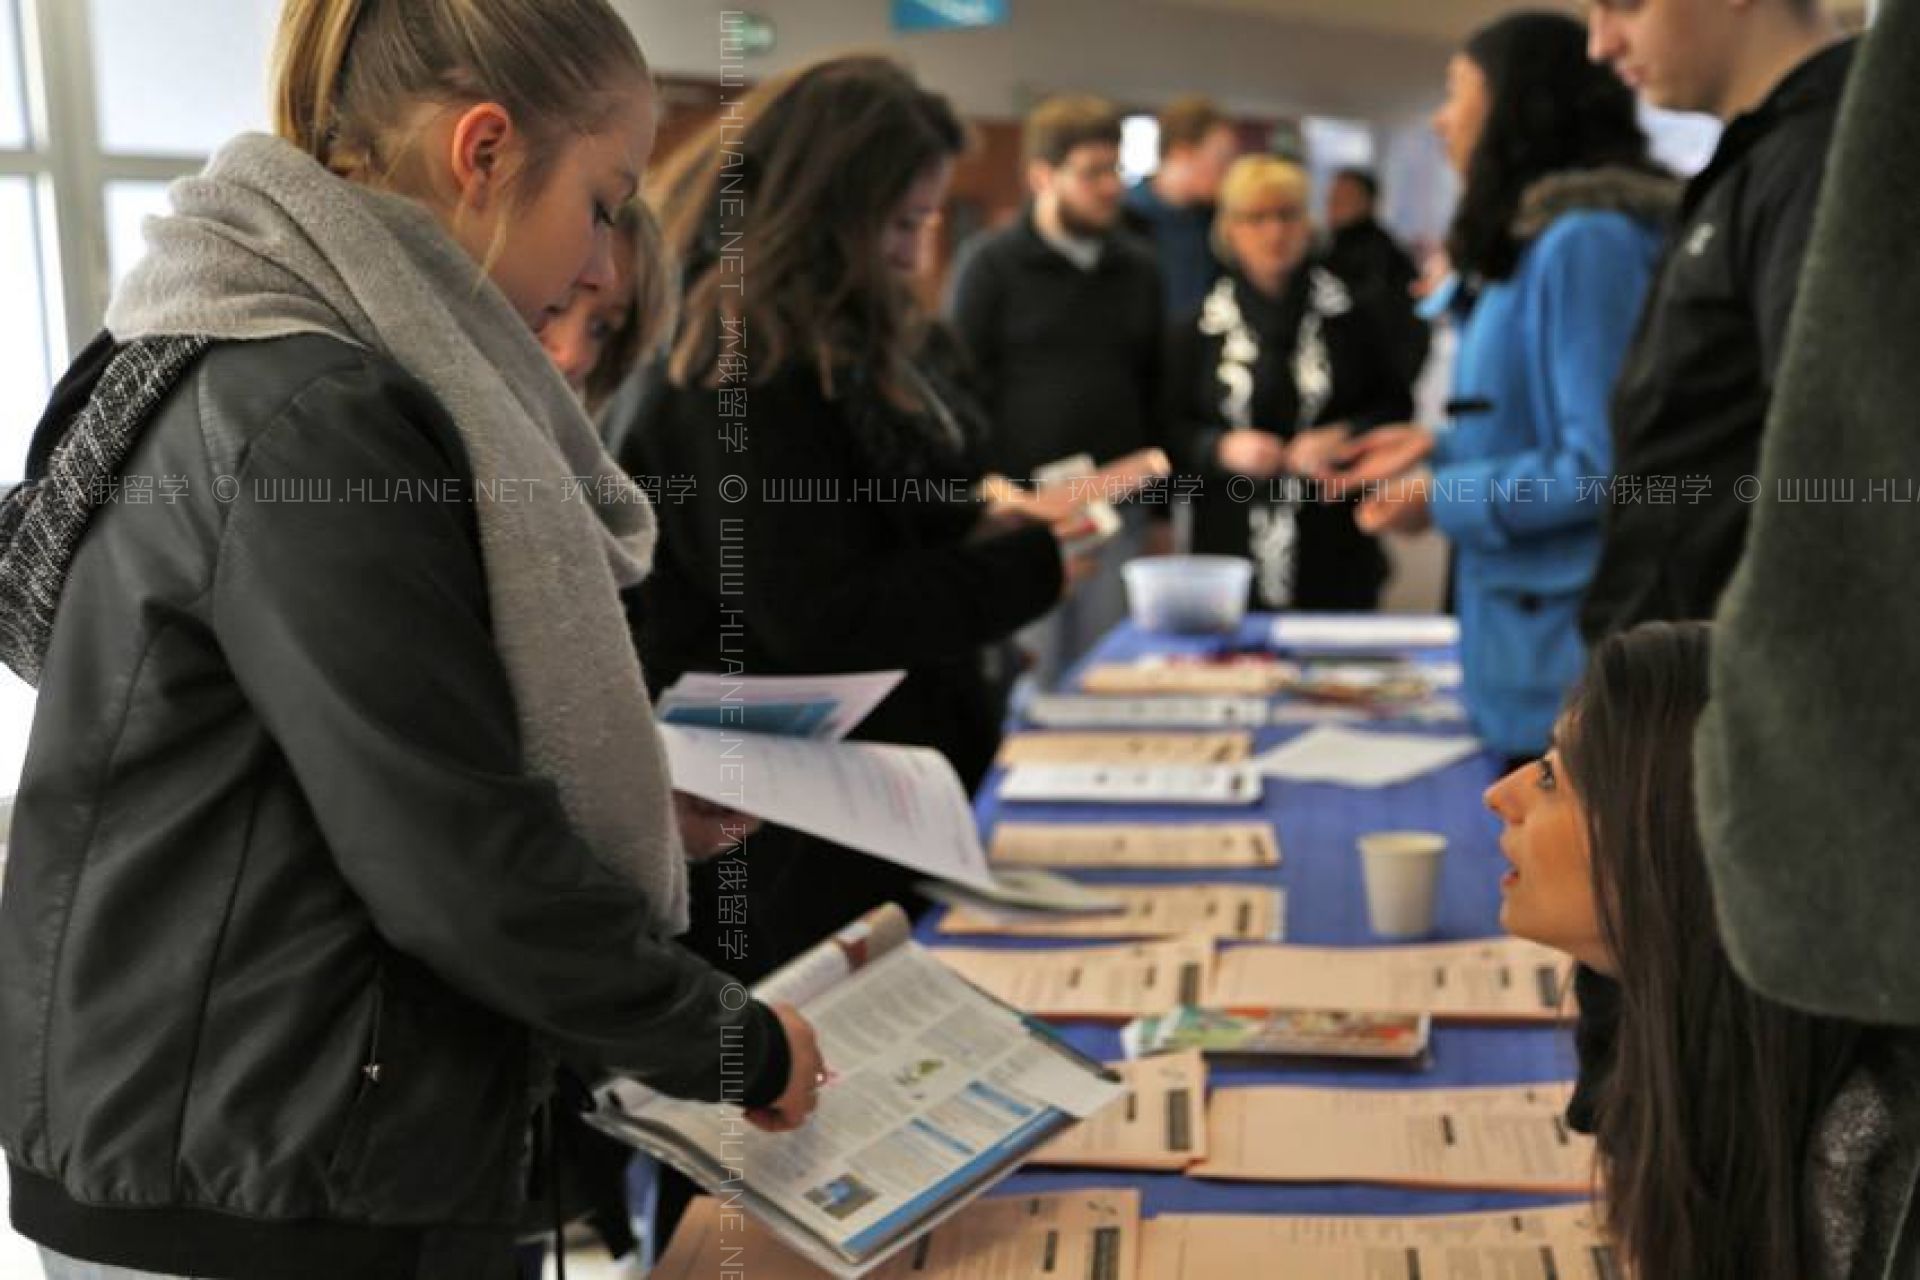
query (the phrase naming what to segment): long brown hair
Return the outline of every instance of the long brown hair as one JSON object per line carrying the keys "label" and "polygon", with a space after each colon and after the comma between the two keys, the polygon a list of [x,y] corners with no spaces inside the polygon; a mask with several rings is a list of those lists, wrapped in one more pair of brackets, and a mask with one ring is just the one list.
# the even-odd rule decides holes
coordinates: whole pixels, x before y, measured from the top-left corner
{"label": "long brown hair", "polygon": [[[903,67],[883,57],[849,56],[816,63],[758,98],[737,142],[709,136],[692,145],[717,145],[726,162],[670,160],[660,204],[670,246],[681,252],[687,269],[682,328],[669,363],[670,376],[680,385],[713,382],[725,325],[744,322],[749,381],[761,381],[792,361],[811,362],[831,396],[838,370],[858,369],[896,406],[917,407],[919,399],[904,366],[919,339],[911,293],[883,259],[881,233],[912,183],[931,166],[963,150],[966,130],[945,98],[921,88]],[[743,274],[735,274],[727,259],[735,254]]]}
{"label": "long brown hair", "polygon": [[1585,806],[1600,927],[1619,974],[1621,1008],[1613,1066],[1596,1094],[1595,1127],[1610,1224],[1641,1280],[1811,1280],[1822,1275],[1820,1241],[1806,1191],[1810,1146],[1828,1105],[1861,1056],[1865,1029],[1847,1022],[1804,1014],[1755,994],[1734,972],[1719,937],[1692,795],[1692,732],[1708,698],[1708,625],[1653,623],[1609,639],[1597,648],[1563,722],[1558,746],[1569,778]]}

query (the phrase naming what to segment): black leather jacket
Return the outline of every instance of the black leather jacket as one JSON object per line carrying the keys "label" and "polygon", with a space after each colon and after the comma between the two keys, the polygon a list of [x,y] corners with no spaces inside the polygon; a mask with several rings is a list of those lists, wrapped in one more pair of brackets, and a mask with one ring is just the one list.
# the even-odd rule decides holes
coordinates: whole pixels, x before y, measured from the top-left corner
{"label": "black leather jacket", "polygon": [[[525,1180],[529,1113],[543,1091],[545,1055],[620,1066],[675,1094],[716,1098],[730,1078],[752,1103],[778,1094],[787,1054],[776,1022],[702,961],[649,933],[646,904],[571,832],[552,786],[522,769],[511,693],[492,642],[465,450],[438,401],[393,363],[330,338],[303,336],[211,348],[155,412],[122,475],[154,478],[143,502],[131,484],[96,515],[68,573],[46,662],[0,907],[0,1140],[10,1157],[15,1225],[32,1239],[86,1259],[169,1273],[268,1280],[511,1275],[510,1237]],[[91,386],[68,379],[41,427],[43,437],[84,404]]]}

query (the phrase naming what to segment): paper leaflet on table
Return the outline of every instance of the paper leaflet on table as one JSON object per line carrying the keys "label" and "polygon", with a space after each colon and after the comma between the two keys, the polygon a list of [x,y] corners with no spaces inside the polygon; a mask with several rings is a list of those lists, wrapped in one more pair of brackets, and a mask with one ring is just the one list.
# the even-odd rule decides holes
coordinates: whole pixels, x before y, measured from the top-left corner
{"label": "paper leaflet on table", "polygon": [[1557,951],[1515,937],[1463,942],[1375,947],[1241,946],[1225,950],[1216,962],[1210,998],[1200,1002],[1216,1008],[1253,1012],[1281,1009],[1340,1009],[1375,1012],[1431,1013],[1437,1021],[1556,1022],[1574,1016],[1569,980],[1570,960]]}
{"label": "paper leaflet on table", "polygon": [[1110,868],[1253,868],[1279,865],[1282,855],[1273,825],[1262,822],[1196,823],[1058,823],[1002,822],[994,826],[990,854],[995,865]]}
{"label": "paper leaflet on table", "polygon": [[[1030,1280],[1041,1275],[1073,1280],[1138,1280],[1139,1191],[1091,1189],[1039,1195],[999,1196],[978,1200],[871,1273],[871,1280]],[[651,1280],[819,1280],[825,1273],[786,1248],[778,1239],[719,1198],[699,1197],[690,1204],[664,1254],[649,1275]]]}
{"label": "paper leaflet on table", "polygon": [[1116,697],[1068,694],[1039,694],[1031,698],[1022,710],[1024,718],[1038,727],[1059,729],[1164,726],[1229,727],[1262,727],[1269,722],[1269,705],[1263,698],[1222,696]]}
{"label": "paper leaflet on table", "polygon": [[1013,1006],[1038,1017],[1122,1020],[1169,1012],[1179,1004],[1203,1004],[1214,960],[1213,940],[1188,937],[1117,946],[1021,950],[951,947],[934,948],[935,954],[971,982]]}
{"label": "paper leaflet on table", "polygon": [[1125,1090],[1124,1098],[1037,1150],[1029,1159],[1029,1165],[1134,1170],[1181,1170],[1207,1155],[1206,1093],[1208,1072],[1200,1053],[1183,1053],[1117,1064],[1116,1069]]}
{"label": "paper leaflet on table", "polygon": [[836,1276],[862,1276],[888,1256],[950,1215],[1017,1166],[1030,1152],[1124,1093],[1113,1073],[1074,1051],[1044,1028],[971,985],[911,939],[903,912],[887,906],[787,966],[755,990],[762,999],[796,1003],[818,1034],[823,1058],[839,1078],[821,1091],[819,1108],[803,1128],[773,1135],[750,1127],[735,1107],[670,1098],[629,1079],[616,1079],[597,1090],[596,1126],[673,1164],[710,1191],[724,1190],[787,1244]]}
{"label": "paper leaflet on table", "polygon": [[1035,764],[1136,766],[1145,768],[1232,765],[1245,762],[1252,754],[1252,734],[1245,730],[1213,732],[1026,732],[1013,734],[1004,739],[995,761],[1003,767]]}
{"label": "paper leaflet on table", "polygon": [[1564,1115],[1572,1083],[1555,1082],[1541,1085],[1401,1090],[1260,1086],[1214,1090],[1209,1105],[1208,1157],[1188,1170],[1195,1177],[1274,1182],[1362,1182],[1425,1187],[1572,1194],[1590,1190],[1594,1175],[1594,1141],[1568,1128]]}
{"label": "paper leaflet on table", "polygon": [[816,741],[667,724],[660,726],[675,787],[706,800],[877,856],[936,878],[954,882],[995,900],[1090,910],[1089,891],[1055,878],[1028,875],[1009,882],[990,869],[967,796],[949,761],[936,749],[880,743]]}
{"label": "paper leaflet on table", "polygon": [[1218,805],[1243,806],[1259,803],[1264,787],[1258,771],[1242,766],[1025,764],[1008,769],[998,791],[1001,801],[1055,803]]}
{"label": "paper leaflet on table", "polygon": [[1352,729],[1339,725],[1318,725],[1255,758],[1251,764],[1264,775],[1296,782],[1316,782],[1370,788],[1398,785],[1469,759],[1482,749],[1475,737],[1384,733]]}
{"label": "paper leaflet on table", "polygon": [[1284,937],[1285,893],[1280,888],[1234,883],[1163,885],[1101,885],[1098,892],[1117,903],[1119,909],[1068,915],[978,902],[964,891],[930,883],[922,891],[952,907],[940,919],[939,930],[942,935],[1084,938],[1152,938],[1204,936],[1223,940],[1277,942]]}
{"label": "paper leaflet on table", "polygon": [[1262,1274],[1329,1280],[1434,1280],[1438,1277],[1498,1277],[1502,1280],[1622,1280],[1627,1271],[1589,1206],[1575,1205],[1470,1214],[1401,1216],[1269,1216],[1245,1214],[1163,1215],[1142,1222],[1141,1273],[1156,1280],[1246,1280],[1248,1258],[1259,1258]]}
{"label": "paper leaflet on table", "polygon": [[906,674],[902,669],[841,675],[797,676],[751,676],[696,672],[687,673],[661,695],[655,717],[662,723],[746,733],[836,741],[841,740],[896,688]]}

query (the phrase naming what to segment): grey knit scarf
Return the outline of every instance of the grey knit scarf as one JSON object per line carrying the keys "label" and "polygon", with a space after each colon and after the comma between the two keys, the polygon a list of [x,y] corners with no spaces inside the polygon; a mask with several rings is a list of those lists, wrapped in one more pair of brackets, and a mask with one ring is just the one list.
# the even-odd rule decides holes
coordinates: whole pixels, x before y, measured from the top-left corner
{"label": "grey knit scarf", "polygon": [[603,861],[645,891],[659,932],[680,934],[687,926],[686,869],[675,826],[665,756],[617,592],[648,572],[656,535],[654,516],[640,489],[609,458],[591,424],[527,326],[423,205],[341,180],[287,142],[246,134],[225,147],[201,174],[172,187],[173,212],[146,224],[150,253],[125,281],[107,314],[107,328],[122,343],[166,334],[253,341],[309,332],[329,335],[389,357],[423,383],[451,414],[468,453],[496,645],[513,691],[527,768],[554,783],[573,827]]}

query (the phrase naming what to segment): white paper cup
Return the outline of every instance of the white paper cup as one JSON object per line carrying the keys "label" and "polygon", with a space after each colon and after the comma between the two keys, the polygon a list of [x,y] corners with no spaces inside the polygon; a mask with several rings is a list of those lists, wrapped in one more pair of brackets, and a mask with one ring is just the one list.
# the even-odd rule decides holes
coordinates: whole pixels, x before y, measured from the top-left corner
{"label": "white paper cup", "polygon": [[1358,839],[1370,924],[1376,935],[1392,938],[1419,938],[1432,933],[1439,876],[1447,841],[1442,835],[1413,831],[1368,833]]}

